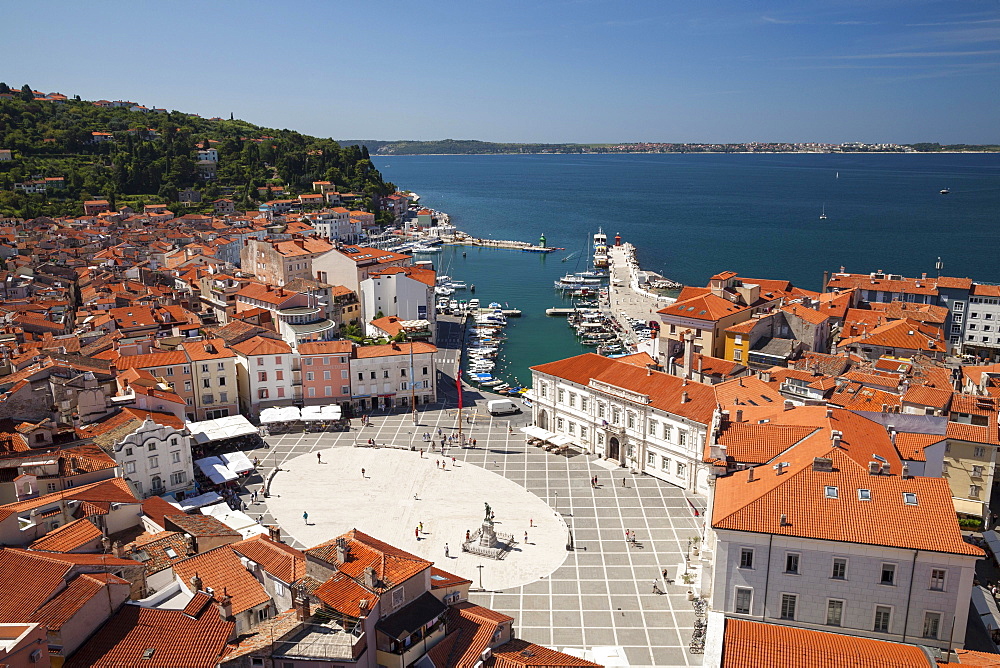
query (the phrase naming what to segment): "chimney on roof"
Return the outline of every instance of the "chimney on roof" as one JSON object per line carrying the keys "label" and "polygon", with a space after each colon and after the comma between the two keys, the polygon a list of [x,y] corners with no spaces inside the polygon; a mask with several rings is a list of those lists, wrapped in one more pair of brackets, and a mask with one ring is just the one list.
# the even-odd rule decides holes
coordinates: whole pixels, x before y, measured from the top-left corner
{"label": "chimney on roof", "polygon": [[222,596],[218,601],[218,608],[220,616],[224,621],[233,621],[232,597],[228,595],[226,587],[224,589]]}
{"label": "chimney on roof", "polygon": [[794,407],[794,402],[791,400],[786,399],[784,402],[783,406],[783,410],[785,411],[792,410]]}
{"label": "chimney on roof", "polygon": [[203,582],[196,571],[195,575],[190,578],[190,582],[195,592],[202,591],[203,589]]}
{"label": "chimney on roof", "polygon": [[278,543],[282,543],[281,536],[281,530],[280,526],[276,525],[269,525],[268,530],[269,536],[271,540]]}
{"label": "chimney on roof", "polygon": [[843,434],[840,430],[831,430],[831,440],[833,447],[838,448],[841,446],[841,441]]}
{"label": "chimney on roof", "polygon": [[870,461],[868,465],[869,475],[878,475],[881,471],[881,463],[877,461]]}
{"label": "chimney on roof", "polygon": [[828,407],[826,410],[826,418],[830,420],[833,416],[833,409]]}
{"label": "chimney on roof", "polygon": [[311,601],[305,586],[300,584],[297,588],[297,595],[293,606],[296,612],[296,620],[305,622],[309,620],[311,616]]}
{"label": "chimney on roof", "polygon": [[375,591],[378,583],[375,571],[373,567],[366,567],[364,571],[364,586],[371,591]]}
{"label": "chimney on roof", "polygon": [[683,391],[681,394],[681,403],[684,404],[688,402],[689,400],[689,395],[687,391]]}
{"label": "chimney on roof", "polygon": [[881,467],[881,471],[883,475],[890,475],[891,473],[891,465],[887,462],[883,462]]}
{"label": "chimney on roof", "polygon": [[788,519],[786,514],[781,514],[779,518],[779,525],[782,526],[788,526],[789,524]]}
{"label": "chimney on roof", "polygon": [[908,464],[904,464],[902,467],[902,471],[901,474],[903,478],[910,478],[911,476],[910,472],[910,468]]}
{"label": "chimney on roof", "polygon": [[646,365],[647,373],[647,377],[653,376],[652,375],[652,366],[650,365]]}
{"label": "chimney on roof", "polygon": [[730,411],[726,410],[722,410],[720,414],[720,424],[724,425],[729,423],[730,419]]}
{"label": "chimney on roof", "polygon": [[743,420],[743,413],[742,409],[737,409],[736,413],[735,414],[735,421],[738,422],[742,422]]}
{"label": "chimney on roof", "polygon": [[748,475],[747,482],[754,482],[755,478],[754,477],[754,467],[750,467],[748,470]]}
{"label": "chimney on roof", "polygon": [[829,458],[817,457],[813,461],[812,471],[820,472],[832,472],[833,468],[833,460]]}
{"label": "chimney on roof", "polygon": [[348,556],[348,548],[346,539],[342,537],[338,537],[336,540],[336,559],[338,564],[342,564],[346,563]]}
{"label": "chimney on roof", "polygon": [[778,476],[782,475],[784,468],[789,465],[785,462],[779,462],[773,467],[776,471],[776,475]]}

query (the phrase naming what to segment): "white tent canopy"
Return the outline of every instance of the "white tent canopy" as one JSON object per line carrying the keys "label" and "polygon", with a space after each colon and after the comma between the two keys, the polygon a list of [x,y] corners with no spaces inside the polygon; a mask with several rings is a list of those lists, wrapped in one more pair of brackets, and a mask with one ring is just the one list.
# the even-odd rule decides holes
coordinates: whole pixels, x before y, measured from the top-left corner
{"label": "white tent canopy", "polygon": [[268,533],[267,529],[242,511],[234,510],[225,503],[218,503],[218,504],[202,508],[201,513],[214,517],[230,528],[240,533],[243,538],[247,538],[257,535],[263,535]]}
{"label": "white tent canopy", "polygon": [[222,501],[222,497],[218,494],[213,492],[208,492],[195,497],[190,497],[178,502],[177,503],[182,511],[186,512],[197,509],[204,506],[214,504]]}
{"label": "white tent canopy", "polygon": [[568,445],[574,440],[568,436],[564,435],[555,435],[547,440],[550,444],[557,446],[561,446]]}
{"label": "white tent canopy", "polygon": [[212,483],[220,484],[238,479],[238,475],[229,469],[223,461],[218,457],[213,456],[200,459],[194,462],[197,466]]}
{"label": "white tent canopy", "polygon": [[292,406],[286,406],[284,407],[276,407],[266,408],[261,411],[260,419],[262,424],[267,424],[285,422],[293,422],[301,419],[300,411],[298,407]]}
{"label": "white tent canopy", "polygon": [[240,451],[230,452],[219,456],[222,461],[230,471],[239,475],[247,474],[254,470],[253,464],[244,452]]}
{"label": "white tent canopy", "polygon": [[532,426],[521,427],[521,431],[529,437],[536,438],[545,441],[549,440],[556,435],[555,433],[532,425]]}
{"label": "white tent canopy", "polygon": [[188,423],[188,428],[195,442],[200,444],[259,433],[257,428],[242,415],[232,415],[226,417],[205,421]]}

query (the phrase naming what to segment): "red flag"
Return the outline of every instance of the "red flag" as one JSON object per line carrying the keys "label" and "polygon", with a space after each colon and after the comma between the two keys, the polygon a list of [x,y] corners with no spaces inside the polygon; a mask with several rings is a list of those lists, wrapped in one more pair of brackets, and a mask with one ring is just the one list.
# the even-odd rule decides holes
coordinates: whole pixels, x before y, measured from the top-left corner
{"label": "red flag", "polygon": [[458,395],[458,406],[459,412],[463,408],[462,397],[461,370],[459,368],[456,377],[456,384]]}

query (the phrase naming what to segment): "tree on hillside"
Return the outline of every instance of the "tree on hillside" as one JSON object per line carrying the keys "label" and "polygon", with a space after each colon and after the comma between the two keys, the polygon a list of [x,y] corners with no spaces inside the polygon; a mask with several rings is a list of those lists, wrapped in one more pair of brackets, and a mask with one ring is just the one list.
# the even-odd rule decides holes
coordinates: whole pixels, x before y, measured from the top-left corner
{"label": "tree on hillside", "polygon": [[21,87],[20,98],[24,101],[29,102],[33,101],[34,97],[32,89],[30,85],[26,84]]}

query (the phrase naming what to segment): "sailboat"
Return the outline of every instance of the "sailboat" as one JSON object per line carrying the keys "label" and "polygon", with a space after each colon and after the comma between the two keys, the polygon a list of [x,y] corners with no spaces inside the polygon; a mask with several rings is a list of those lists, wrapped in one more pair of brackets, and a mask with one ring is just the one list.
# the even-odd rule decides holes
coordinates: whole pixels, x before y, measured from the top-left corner
{"label": "sailboat", "polygon": [[824,202],[822,209],[821,215],[819,217],[820,220],[824,220],[827,219],[827,215],[825,213],[825,204]]}
{"label": "sailboat", "polygon": [[836,177],[834,178],[839,179],[839,171],[836,172]]}

